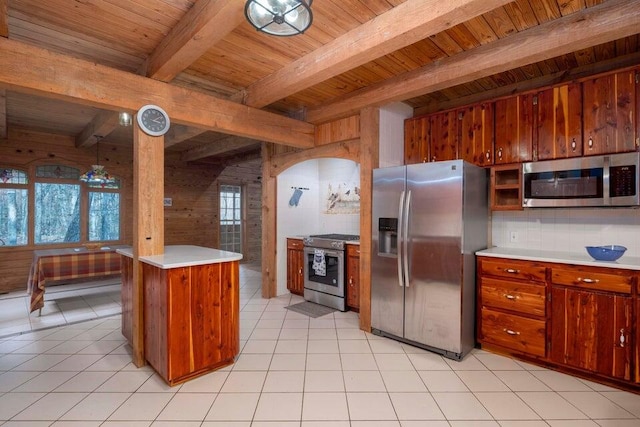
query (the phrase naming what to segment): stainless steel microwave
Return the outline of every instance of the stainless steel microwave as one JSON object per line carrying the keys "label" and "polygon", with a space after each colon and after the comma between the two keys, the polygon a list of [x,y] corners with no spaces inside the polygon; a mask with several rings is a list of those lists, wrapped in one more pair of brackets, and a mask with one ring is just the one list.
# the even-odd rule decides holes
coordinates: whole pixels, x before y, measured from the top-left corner
{"label": "stainless steel microwave", "polygon": [[635,152],[597,156],[524,163],[522,172],[523,198],[523,207],[591,207],[614,206],[640,206],[639,187],[640,153]]}

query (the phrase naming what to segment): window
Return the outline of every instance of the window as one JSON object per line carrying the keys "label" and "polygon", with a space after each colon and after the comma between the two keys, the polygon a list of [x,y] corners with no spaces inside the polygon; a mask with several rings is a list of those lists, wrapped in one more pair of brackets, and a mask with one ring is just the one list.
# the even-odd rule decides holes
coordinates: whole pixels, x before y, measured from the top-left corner
{"label": "window", "polygon": [[28,181],[27,172],[15,169],[5,168],[0,170],[0,246],[15,246],[26,245],[28,242],[28,191],[27,187]]}
{"label": "window", "polygon": [[72,242],[80,242],[80,184],[65,184],[43,183],[35,182],[35,222],[34,243],[38,244]]}
{"label": "window", "polygon": [[240,253],[242,252],[242,214],[241,191],[241,187],[232,185],[221,185],[220,190],[220,249]]}
{"label": "window", "polygon": [[[18,246],[31,244],[42,245],[48,244],[77,243],[91,241],[120,241],[120,181],[116,180],[108,185],[87,185],[79,181],[80,171],[76,168],[59,165],[40,165],[33,170],[35,179],[30,183],[28,171],[8,168],[0,168],[0,246]],[[28,205],[32,203],[33,220],[29,221],[29,212]]]}
{"label": "window", "polygon": [[120,194],[94,191],[89,191],[88,241],[100,241],[119,240],[120,228]]}

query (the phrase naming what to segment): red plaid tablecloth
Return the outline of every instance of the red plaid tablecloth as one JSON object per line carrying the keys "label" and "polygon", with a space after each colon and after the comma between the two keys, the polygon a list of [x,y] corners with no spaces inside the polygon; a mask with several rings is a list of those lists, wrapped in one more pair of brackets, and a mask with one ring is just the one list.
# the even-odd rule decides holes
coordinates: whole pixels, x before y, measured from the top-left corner
{"label": "red plaid tablecloth", "polygon": [[30,271],[28,282],[28,291],[31,295],[30,310],[32,312],[44,307],[44,298],[46,281],[55,281],[113,275],[119,275],[121,271],[120,262],[122,257],[114,251],[121,246],[114,246],[107,250],[99,250],[91,251],[83,248],[77,252],[73,249],[48,250],[34,251],[34,259]]}

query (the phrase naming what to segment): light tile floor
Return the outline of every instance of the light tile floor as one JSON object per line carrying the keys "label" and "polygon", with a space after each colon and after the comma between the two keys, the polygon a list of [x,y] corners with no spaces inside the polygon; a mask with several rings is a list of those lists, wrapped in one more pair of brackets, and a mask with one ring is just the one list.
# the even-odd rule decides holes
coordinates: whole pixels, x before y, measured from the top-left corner
{"label": "light tile floor", "polygon": [[120,333],[120,315],[0,338],[0,426],[128,426],[323,427],[542,427],[621,427],[640,426],[640,395],[624,392],[476,349],[461,362],[452,361],[435,354],[359,331],[357,314],[337,312],[314,320],[283,308],[301,299],[290,295],[268,300],[260,298],[260,272],[241,266],[241,353],[234,365],[171,388],[166,385],[150,367],[136,368],[130,363],[130,350]]}
{"label": "light tile floor", "polygon": [[62,325],[113,315],[121,313],[120,281],[117,277],[87,282],[60,285],[47,287],[45,294],[45,304],[40,315],[36,312],[29,314],[29,306],[30,298],[26,291],[8,293],[0,296],[0,337]]}

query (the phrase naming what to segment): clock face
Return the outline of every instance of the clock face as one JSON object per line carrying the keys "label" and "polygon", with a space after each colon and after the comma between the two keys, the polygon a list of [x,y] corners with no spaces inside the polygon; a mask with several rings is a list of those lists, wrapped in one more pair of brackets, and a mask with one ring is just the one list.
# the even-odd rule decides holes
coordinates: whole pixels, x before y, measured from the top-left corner
{"label": "clock face", "polygon": [[165,134],[169,130],[170,122],[168,115],[162,108],[154,105],[145,105],[138,111],[137,118],[138,123],[142,130],[146,133],[153,136],[160,136]]}

